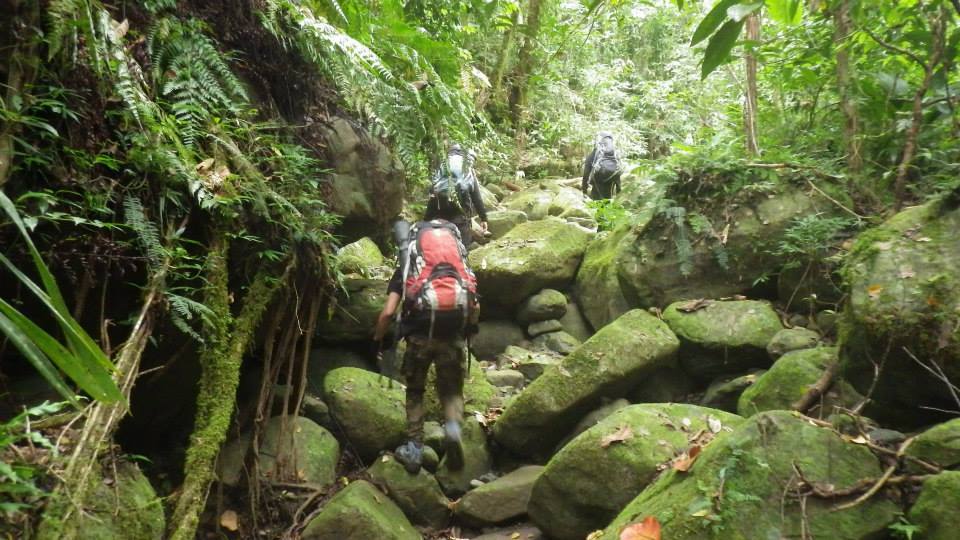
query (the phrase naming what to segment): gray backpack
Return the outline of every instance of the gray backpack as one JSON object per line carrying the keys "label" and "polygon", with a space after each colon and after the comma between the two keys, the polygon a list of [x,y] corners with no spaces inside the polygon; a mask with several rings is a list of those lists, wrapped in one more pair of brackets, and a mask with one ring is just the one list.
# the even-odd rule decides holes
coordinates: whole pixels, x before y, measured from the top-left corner
{"label": "gray backpack", "polygon": [[468,157],[456,152],[451,152],[433,176],[430,191],[431,195],[441,199],[445,199],[448,203],[459,208],[469,215],[473,210],[470,193],[474,177],[470,161]]}

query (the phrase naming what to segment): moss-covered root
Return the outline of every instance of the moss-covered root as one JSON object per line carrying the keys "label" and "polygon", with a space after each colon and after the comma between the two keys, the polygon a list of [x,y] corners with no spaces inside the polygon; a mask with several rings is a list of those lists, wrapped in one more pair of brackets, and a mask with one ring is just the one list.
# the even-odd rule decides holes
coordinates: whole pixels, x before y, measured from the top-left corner
{"label": "moss-covered root", "polygon": [[[255,276],[238,317],[231,319],[227,281],[227,243],[220,231],[214,237],[207,263],[208,290],[206,304],[215,314],[209,329],[208,345],[201,357],[202,370],[194,428],[184,467],[184,481],[171,521],[170,540],[193,540],[200,514],[204,506],[208,488],[212,480],[216,457],[227,433],[231,416],[234,409],[242,357],[266,308],[280,285],[285,282],[285,278],[275,279],[268,270],[262,269]],[[286,275],[293,265],[288,265]]]}

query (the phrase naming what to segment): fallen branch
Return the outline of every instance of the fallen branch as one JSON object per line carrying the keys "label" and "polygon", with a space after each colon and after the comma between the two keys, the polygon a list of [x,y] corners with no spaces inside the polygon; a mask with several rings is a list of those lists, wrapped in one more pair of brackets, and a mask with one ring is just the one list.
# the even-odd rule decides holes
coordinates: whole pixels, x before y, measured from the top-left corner
{"label": "fallen branch", "polygon": [[899,464],[899,459],[905,451],[912,443],[915,438],[912,437],[905,440],[897,450],[896,459],[892,464],[888,466],[881,478],[874,483],[870,489],[853,501],[839,505],[833,508],[832,511],[841,511],[855,507],[869,499],[880,490],[883,486],[887,484]]}
{"label": "fallen branch", "polygon": [[826,391],[832,384],[839,370],[839,363],[835,361],[829,364],[821,376],[807,391],[803,396],[791,405],[791,409],[796,411],[803,412],[810,408]]}
{"label": "fallen branch", "polygon": [[[868,490],[879,484],[883,477],[879,479],[875,478],[867,478],[859,481],[850,486],[843,488],[835,488],[830,485],[825,485],[810,481],[803,477],[802,473],[798,467],[794,464],[794,469],[800,478],[804,487],[809,488],[809,494],[819,498],[830,499],[848,497]],[[900,475],[887,477],[882,485],[892,485],[919,484],[934,476],[933,474],[926,474],[922,475]]]}

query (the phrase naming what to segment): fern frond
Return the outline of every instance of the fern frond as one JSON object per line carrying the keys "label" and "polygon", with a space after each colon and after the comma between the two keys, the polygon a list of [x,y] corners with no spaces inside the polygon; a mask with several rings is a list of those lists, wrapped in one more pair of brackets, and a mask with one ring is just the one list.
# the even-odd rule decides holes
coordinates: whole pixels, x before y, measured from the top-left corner
{"label": "fern frond", "polygon": [[125,198],[123,204],[126,224],[133,230],[147,257],[150,266],[153,271],[160,269],[166,256],[166,252],[161,244],[158,229],[154,223],[147,218],[140,199],[135,196],[131,195]]}

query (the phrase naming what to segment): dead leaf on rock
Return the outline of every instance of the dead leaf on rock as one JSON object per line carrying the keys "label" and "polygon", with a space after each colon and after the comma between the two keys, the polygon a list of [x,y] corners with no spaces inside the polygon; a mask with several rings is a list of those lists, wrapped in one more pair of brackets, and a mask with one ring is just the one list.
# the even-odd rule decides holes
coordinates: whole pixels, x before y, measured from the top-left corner
{"label": "dead leaf on rock", "polygon": [[557,365],[557,369],[559,373],[565,377],[571,377],[571,376],[570,372],[561,365]]}
{"label": "dead leaf on rock", "polygon": [[871,285],[867,287],[867,292],[868,296],[872,299],[877,299],[882,291],[883,286],[874,284],[876,285]]}
{"label": "dead leaf on rock", "polygon": [[661,525],[654,516],[648,516],[640,522],[629,525],[622,530],[619,537],[620,540],[661,540]]}
{"label": "dead leaf on rock", "polygon": [[906,279],[915,277],[916,275],[915,271],[908,267],[902,267],[900,270],[899,277],[902,279]]}
{"label": "dead leaf on rock", "polygon": [[601,439],[601,448],[607,448],[614,443],[619,442],[624,442],[633,438],[633,434],[632,429],[628,426],[624,425],[619,427],[615,432],[605,436]]}
{"label": "dead leaf on rock", "polygon": [[677,311],[683,312],[687,313],[696,311],[707,307],[713,303],[713,301],[701,298],[699,299],[691,300],[681,304],[677,307]]}
{"label": "dead leaf on rock", "polygon": [[702,448],[698,445],[694,445],[676,459],[674,461],[672,465],[673,469],[679,472],[687,472],[696,460]]}
{"label": "dead leaf on rock", "polygon": [[238,515],[235,511],[231,510],[226,510],[221,514],[219,522],[220,522],[220,526],[232,532],[238,531],[239,526],[238,519]]}

